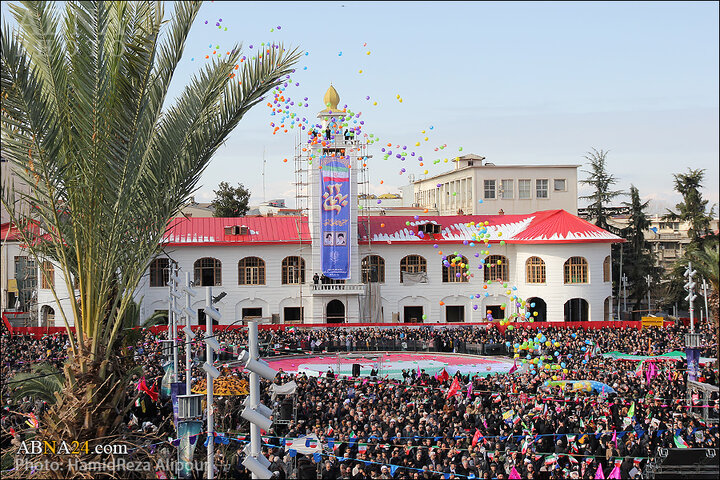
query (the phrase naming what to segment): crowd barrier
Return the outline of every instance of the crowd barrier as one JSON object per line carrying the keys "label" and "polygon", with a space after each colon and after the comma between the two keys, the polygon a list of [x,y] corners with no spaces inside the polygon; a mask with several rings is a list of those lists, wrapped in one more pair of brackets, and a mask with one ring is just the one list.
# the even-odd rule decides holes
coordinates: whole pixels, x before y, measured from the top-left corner
{"label": "crowd barrier", "polygon": [[[480,328],[487,328],[491,325],[495,326],[503,333],[508,326],[501,326],[496,322],[480,322],[476,323],[439,323],[425,324],[415,323],[411,324],[399,323],[366,323],[300,324],[259,324],[259,330],[283,330],[291,328],[306,329],[329,328],[359,328],[364,327],[387,328],[399,328],[403,327],[416,328],[422,327],[443,328],[452,328],[470,326],[476,326]],[[515,328],[532,329],[553,327],[554,328],[587,329],[612,328],[623,328],[642,329],[641,321],[589,321],[587,322],[517,322],[510,324]],[[66,332],[66,327],[20,327],[16,326],[11,329],[12,334],[32,335],[38,338],[44,335],[49,335]],[[214,326],[214,331],[232,330],[245,327],[241,324],[235,325],[218,325]],[[154,333],[168,330],[166,326],[154,326],[148,328]],[[205,329],[205,325],[193,325],[191,330]],[[3,313],[3,322],[6,326],[10,323]],[[664,328],[674,323],[665,321]],[[73,332],[75,327],[70,327]],[[182,328],[181,324],[178,329]]]}

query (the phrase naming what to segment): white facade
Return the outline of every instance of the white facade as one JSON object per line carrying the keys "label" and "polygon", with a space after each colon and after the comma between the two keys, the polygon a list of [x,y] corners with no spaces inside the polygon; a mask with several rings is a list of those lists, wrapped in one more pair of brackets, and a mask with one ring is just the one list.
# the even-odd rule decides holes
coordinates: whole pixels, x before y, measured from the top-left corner
{"label": "white facade", "polygon": [[[507,303],[507,313],[517,312],[507,293],[508,289],[522,298],[542,298],[547,306],[547,321],[564,321],[564,304],[572,298],[581,298],[589,302],[588,320],[595,321],[606,320],[605,302],[611,295],[611,283],[603,278],[604,261],[610,254],[610,245],[606,243],[589,243],[554,245],[508,245],[491,247],[491,254],[504,256],[508,259],[509,277],[508,288],[494,282],[484,289],[483,271],[476,268],[477,259],[471,260],[474,277],[463,283],[443,283],[442,262],[438,250],[431,245],[398,245],[376,242],[371,245],[361,245],[354,264],[358,265],[362,258],[371,254],[381,256],[385,262],[384,281],[379,286],[383,310],[383,322],[407,322],[404,307],[421,306],[426,323],[445,323],[447,306],[463,306],[464,322],[486,321],[486,309]],[[223,316],[222,324],[238,323],[242,320],[243,308],[261,308],[263,318],[276,314],[281,323],[285,321],[284,308],[303,306],[305,313],[305,323],[326,323],[325,308],[331,300],[340,300],[346,307],[346,322],[364,322],[368,320],[358,317],[359,299],[365,290],[354,283],[324,286],[328,290],[316,290],[312,283],[312,275],[319,270],[319,261],[316,269],[309,268],[319,256],[293,245],[282,246],[234,247],[177,246],[169,254],[177,262],[182,272],[191,271],[196,260],[209,256],[222,261],[222,285],[213,287],[213,296],[223,291],[228,294],[215,305]],[[265,262],[265,285],[246,286],[238,284],[238,261],[247,256],[261,257]],[[158,310],[168,310],[168,287],[148,287],[146,276],[137,295],[143,298],[142,315],[145,319]],[[420,255],[427,260],[427,283],[411,284],[400,282],[400,260],[410,254]],[[290,255],[302,255],[307,266],[304,285],[282,285],[282,259]],[[564,284],[564,263],[573,256],[584,257],[588,263],[588,283]],[[546,282],[542,284],[527,283],[525,261],[533,255],[542,258],[546,265]],[[468,257],[471,251],[480,251],[462,246],[445,245],[447,252],[456,250]],[[204,297],[193,304],[193,309],[204,308]],[[353,292],[343,293],[348,286]]]}
{"label": "white facade", "polygon": [[403,196],[420,208],[436,209],[440,215],[455,215],[461,210],[466,214],[496,214],[502,210],[504,214],[525,214],[536,211],[562,209],[577,216],[577,169],[580,165],[497,165],[485,162],[483,157],[468,155],[457,159],[454,170],[416,181],[411,185],[403,188]]}

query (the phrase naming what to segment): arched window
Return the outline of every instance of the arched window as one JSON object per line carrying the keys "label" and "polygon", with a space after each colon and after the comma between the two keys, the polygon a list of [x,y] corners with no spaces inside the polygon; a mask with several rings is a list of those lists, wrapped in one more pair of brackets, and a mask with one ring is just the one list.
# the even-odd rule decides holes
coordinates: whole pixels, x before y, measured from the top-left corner
{"label": "arched window", "polygon": [[400,265],[401,277],[401,283],[403,283],[403,273],[412,273],[427,272],[427,263],[425,258],[419,255],[409,255],[401,259]]}
{"label": "arched window", "polygon": [[169,282],[169,258],[155,258],[150,264],[150,287],[166,287]]}
{"label": "arched window", "polygon": [[607,256],[604,261],[603,264],[603,281],[606,282],[610,282],[611,280],[611,257]]}
{"label": "arched window", "polygon": [[468,261],[466,257],[463,256],[459,258],[454,256],[452,258],[448,257],[446,261],[448,263],[443,262],[442,275],[442,281],[446,283],[453,283],[468,282],[467,269]]}
{"label": "arched window", "polygon": [[362,259],[361,265],[362,275],[362,283],[373,283],[377,282],[381,283],[385,283],[385,262],[383,258],[377,255],[368,255]]}
{"label": "arched window", "polygon": [[509,266],[507,258],[501,255],[491,255],[486,257],[484,267],[484,279],[487,283],[488,280],[505,282],[509,282]]}
{"label": "arched window", "polygon": [[257,257],[245,257],[238,262],[238,285],[265,285],[265,262],[261,259]]}
{"label": "arched window", "polygon": [[282,264],[282,284],[300,284],[305,283],[305,262],[303,258],[296,256],[290,256],[283,259]]}
{"label": "arched window", "polygon": [[545,263],[541,258],[536,256],[532,256],[526,260],[526,283],[531,284],[546,283],[546,267]]}
{"label": "arched window", "polygon": [[219,286],[222,284],[221,273],[221,262],[217,259],[209,257],[198,259],[194,264],[194,280],[195,286]]}
{"label": "arched window", "polygon": [[53,264],[49,261],[45,261],[41,270],[42,281],[41,288],[45,289],[49,289],[55,287],[55,273]]}
{"label": "arched window", "polygon": [[586,259],[582,257],[571,257],[564,264],[564,284],[583,283],[588,283],[588,264]]}

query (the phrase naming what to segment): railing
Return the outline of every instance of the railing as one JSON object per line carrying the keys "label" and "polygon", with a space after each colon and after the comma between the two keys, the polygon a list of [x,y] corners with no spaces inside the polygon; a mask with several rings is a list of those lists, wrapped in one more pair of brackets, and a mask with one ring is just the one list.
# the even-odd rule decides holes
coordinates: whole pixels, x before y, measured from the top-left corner
{"label": "railing", "polygon": [[365,288],[365,284],[325,284],[320,283],[316,284],[311,284],[311,290],[313,293],[324,294],[359,294],[364,292]]}

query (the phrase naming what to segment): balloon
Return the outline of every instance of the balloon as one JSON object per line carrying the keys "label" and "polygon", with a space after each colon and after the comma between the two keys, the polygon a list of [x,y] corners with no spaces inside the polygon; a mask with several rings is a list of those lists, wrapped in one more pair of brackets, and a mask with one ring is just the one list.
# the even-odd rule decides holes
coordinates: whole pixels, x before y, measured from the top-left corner
{"label": "balloon", "polygon": [[426,320],[427,319],[427,315],[425,314],[423,314],[422,317],[423,320]]}

